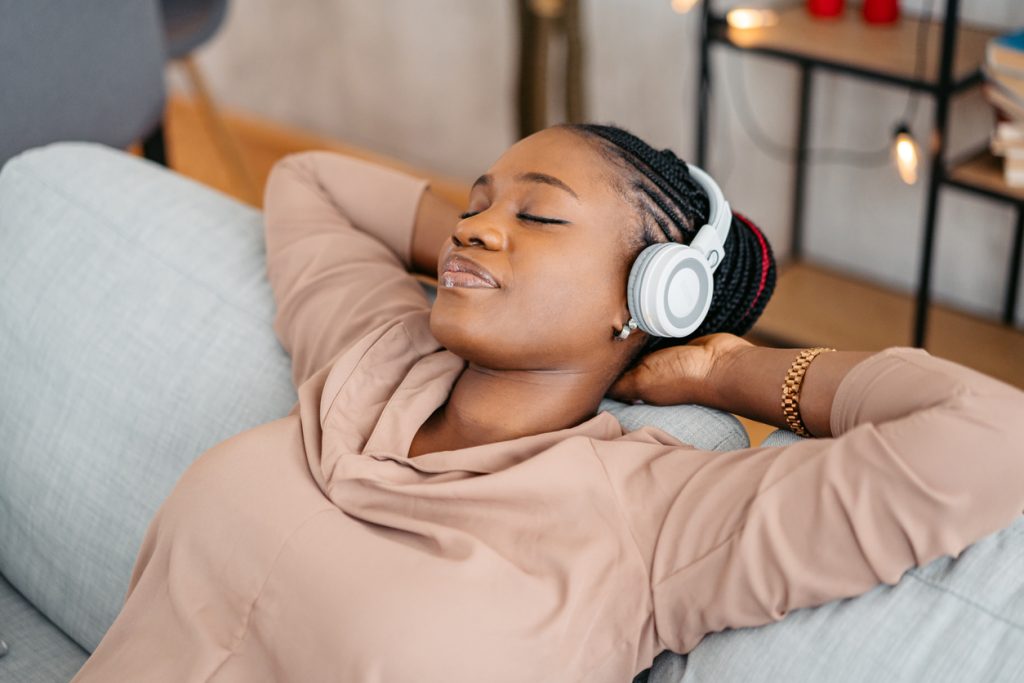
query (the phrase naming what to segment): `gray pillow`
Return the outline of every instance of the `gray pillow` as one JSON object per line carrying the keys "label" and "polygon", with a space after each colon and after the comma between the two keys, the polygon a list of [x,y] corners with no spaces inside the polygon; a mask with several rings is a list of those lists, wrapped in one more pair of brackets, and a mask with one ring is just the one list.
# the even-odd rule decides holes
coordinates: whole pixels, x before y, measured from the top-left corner
{"label": "gray pillow", "polygon": [[882,584],[861,596],[834,601],[818,607],[794,610],[779,622],[755,628],[732,629],[709,635],[686,656],[666,651],[659,654],[647,675],[636,678],[647,683],[748,683],[785,681],[789,683],[861,683],[865,681],[951,683],[965,682],[1020,683],[1024,674],[1024,516],[1009,526],[969,546],[956,558],[947,556],[906,572],[896,586]]}
{"label": "gray pillow", "polygon": [[656,426],[674,436],[684,443],[706,450],[733,450],[746,448],[750,446],[748,434],[737,418],[729,413],[699,405],[654,406],[650,405],[630,405],[609,399],[604,399],[598,409],[606,410],[616,416],[623,428],[629,431],[638,429],[646,425]]}
{"label": "gray pillow", "polygon": [[238,432],[285,415],[295,402],[288,360],[271,329],[273,302],[266,278],[261,213],[148,162],[93,144],[58,144],[27,152],[11,160],[0,174],[0,433],[0,573],[40,610],[86,650],[93,650],[121,608],[138,548],[151,517],[185,468],[203,451]]}

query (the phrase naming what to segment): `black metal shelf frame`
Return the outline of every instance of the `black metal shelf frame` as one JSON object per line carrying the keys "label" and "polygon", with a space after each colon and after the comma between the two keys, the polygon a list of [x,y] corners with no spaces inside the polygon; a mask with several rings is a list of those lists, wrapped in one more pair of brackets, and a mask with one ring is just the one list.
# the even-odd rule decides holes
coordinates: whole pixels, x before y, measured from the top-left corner
{"label": "black metal shelf frame", "polygon": [[983,82],[979,68],[957,80],[953,74],[959,18],[959,0],[946,0],[946,14],[942,25],[941,48],[937,80],[910,78],[891,73],[864,68],[836,60],[823,59],[778,49],[737,45],[730,40],[725,18],[710,11],[711,0],[705,0],[701,5],[697,107],[697,165],[703,167],[706,161],[708,134],[708,109],[711,90],[710,51],[711,44],[720,44],[735,50],[777,58],[796,63],[800,70],[797,137],[794,149],[793,212],[791,253],[794,259],[801,259],[803,247],[804,207],[810,114],[814,70],[820,69],[916,90],[933,97],[935,104],[927,178],[924,228],[922,238],[913,327],[913,345],[925,346],[940,186],[945,184],[997,200],[1015,205],[1017,215],[1002,317],[1004,323],[1013,324],[1020,273],[1021,253],[1024,248],[1024,201],[1017,197],[951,177],[945,159],[950,100],[955,94]]}

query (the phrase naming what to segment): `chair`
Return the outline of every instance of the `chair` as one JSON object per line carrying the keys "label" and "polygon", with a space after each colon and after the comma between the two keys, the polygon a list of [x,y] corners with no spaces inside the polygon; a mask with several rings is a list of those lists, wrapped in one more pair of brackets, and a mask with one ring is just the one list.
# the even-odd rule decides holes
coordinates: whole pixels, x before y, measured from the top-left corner
{"label": "chair", "polygon": [[163,114],[165,91],[163,75],[164,43],[158,7],[155,1],[119,0],[100,3],[71,3],[58,0],[0,0],[0,122],[0,164],[23,150],[59,140],[87,140],[122,148],[149,135],[158,127]]}
{"label": "chair", "polygon": [[[194,95],[199,113],[230,173],[234,176],[245,199],[251,204],[258,205],[260,201],[260,188],[244,161],[239,147],[228,130],[197,64],[191,54],[211,38],[219,29],[226,15],[228,0],[161,0],[160,5],[167,49],[167,58],[183,67]],[[156,130],[143,146],[145,157],[165,163],[163,153],[163,126]],[[158,149],[161,155],[159,159],[154,156]]]}

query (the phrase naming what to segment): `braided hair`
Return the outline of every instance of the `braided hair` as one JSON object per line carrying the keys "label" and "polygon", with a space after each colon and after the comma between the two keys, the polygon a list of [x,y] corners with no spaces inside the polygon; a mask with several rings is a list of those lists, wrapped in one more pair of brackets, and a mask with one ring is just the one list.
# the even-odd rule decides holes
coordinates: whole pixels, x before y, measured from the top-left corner
{"label": "braided hair", "polygon": [[[687,164],[668,149],[656,150],[631,133],[614,126],[591,124],[562,124],[565,128],[595,142],[603,157],[624,169],[624,175],[617,180],[619,192],[635,207],[641,228],[633,246],[637,256],[646,246],[667,241],[688,244],[709,218],[710,202],[705,191],[690,175]],[[748,219],[734,211],[729,233],[725,243],[725,256],[713,275],[714,291],[709,311],[704,321],[690,336],[681,339],[650,336],[643,352],[683,343],[697,337],[717,332],[727,332],[738,335],[745,334],[759,317],[773,291],[776,278],[776,268],[770,245],[760,229]]]}

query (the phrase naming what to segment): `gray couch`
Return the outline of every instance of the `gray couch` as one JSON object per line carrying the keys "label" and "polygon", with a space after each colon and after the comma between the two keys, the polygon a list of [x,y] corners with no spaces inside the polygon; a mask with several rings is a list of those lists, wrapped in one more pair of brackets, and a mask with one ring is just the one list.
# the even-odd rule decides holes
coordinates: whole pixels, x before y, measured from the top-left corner
{"label": "gray couch", "polygon": [[[68,681],[118,614],[140,540],[153,513],[191,461],[218,441],[287,413],[295,401],[288,360],[271,331],[273,304],[265,274],[260,212],[149,163],[95,144],[64,143],[23,153],[0,171],[0,474],[0,636],[11,649],[0,661],[0,682]],[[701,681],[1024,680],[1024,523],[1018,523],[968,548],[958,559],[946,558],[907,572],[896,586],[880,586],[861,597],[794,612],[775,625],[712,634],[686,657],[665,651],[636,679],[652,683]],[[656,408],[605,403],[628,428],[653,423],[702,448],[731,449],[748,446],[745,433],[732,416],[695,406]],[[770,437],[774,443],[796,438],[781,432]]]}

